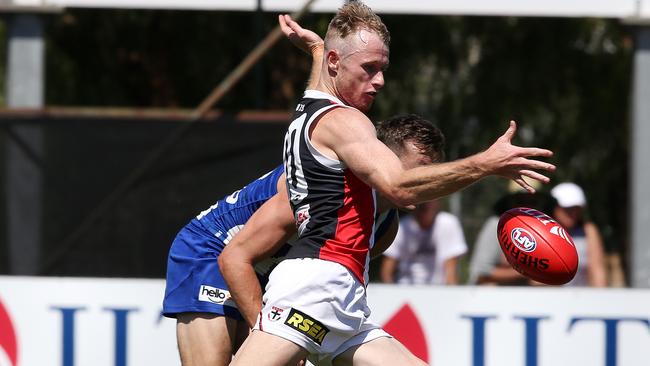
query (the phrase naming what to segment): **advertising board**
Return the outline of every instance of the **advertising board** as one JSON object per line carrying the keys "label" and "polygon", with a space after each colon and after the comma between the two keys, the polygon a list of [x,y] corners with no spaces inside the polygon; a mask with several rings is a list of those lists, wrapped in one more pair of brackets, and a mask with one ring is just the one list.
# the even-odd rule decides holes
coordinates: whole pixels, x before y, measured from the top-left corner
{"label": "advertising board", "polygon": [[[478,366],[641,366],[650,364],[650,290],[545,288],[445,287],[417,287],[369,284],[368,295],[372,317],[422,359],[433,365]],[[73,366],[179,365],[175,336],[175,321],[160,316],[164,280],[31,277],[0,276],[0,366],[30,366],[34,365]]]}

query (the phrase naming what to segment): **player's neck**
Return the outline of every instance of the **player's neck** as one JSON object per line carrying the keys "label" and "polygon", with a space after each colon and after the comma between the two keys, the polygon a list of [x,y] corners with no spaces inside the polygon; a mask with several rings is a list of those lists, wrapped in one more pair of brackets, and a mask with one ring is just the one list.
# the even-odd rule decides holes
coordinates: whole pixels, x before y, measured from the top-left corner
{"label": "player's neck", "polygon": [[336,89],[332,83],[325,81],[324,81],[322,77],[315,89],[316,90],[329,94],[339,99],[341,99],[336,91]]}

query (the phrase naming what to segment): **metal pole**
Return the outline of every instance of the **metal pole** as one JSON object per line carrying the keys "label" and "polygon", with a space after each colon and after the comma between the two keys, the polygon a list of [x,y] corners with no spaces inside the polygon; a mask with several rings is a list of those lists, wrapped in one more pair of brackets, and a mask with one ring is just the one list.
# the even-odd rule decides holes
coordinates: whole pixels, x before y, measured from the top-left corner
{"label": "metal pole", "polygon": [[[10,274],[32,275],[38,273],[42,233],[42,172],[35,159],[30,153],[35,154],[37,158],[42,155],[43,139],[41,127],[37,125],[17,125],[10,128],[9,135],[15,137],[6,141],[6,172],[7,234]],[[43,106],[44,54],[43,27],[41,17],[33,14],[15,14],[8,20],[7,84],[6,88],[7,106],[17,108],[38,108]]]}
{"label": "metal pole", "polygon": [[632,104],[632,124],[630,140],[631,144],[630,191],[630,217],[631,227],[630,244],[628,252],[629,257],[631,282],[632,287],[645,288],[650,287],[650,163],[648,159],[650,155],[650,105],[650,54],[650,26],[646,25],[637,27],[636,48],[634,58]]}

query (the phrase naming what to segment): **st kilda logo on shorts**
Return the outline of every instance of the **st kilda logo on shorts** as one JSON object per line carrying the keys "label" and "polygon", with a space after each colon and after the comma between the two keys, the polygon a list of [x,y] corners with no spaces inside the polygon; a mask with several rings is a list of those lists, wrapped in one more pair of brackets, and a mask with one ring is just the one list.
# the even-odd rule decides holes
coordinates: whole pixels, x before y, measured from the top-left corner
{"label": "st kilda logo on shorts", "polygon": [[284,324],[289,326],[308,337],[319,345],[321,345],[324,338],[329,331],[329,329],[321,323],[315,320],[311,317],[298,310],[291,308],[291,309]]}
{"label": "st kilda logo on shorts", "polygon": [[269,320],[274,322],[279,320],[281,319],[281,315],[284,310],[284,309],[274,306],[272,306],[272,310],[267,314],[267,316]]}

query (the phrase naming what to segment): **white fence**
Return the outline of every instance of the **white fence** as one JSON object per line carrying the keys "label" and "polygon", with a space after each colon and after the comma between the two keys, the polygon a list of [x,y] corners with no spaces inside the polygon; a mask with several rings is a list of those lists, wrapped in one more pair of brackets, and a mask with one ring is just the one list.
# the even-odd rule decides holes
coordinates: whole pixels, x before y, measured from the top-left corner
{"label": "white fence", "polygon": [[[650,366],[650,290],[604,290],[551,288],[405,287],[370,284],[369,297],[374,318],[422,358],[434,365],[464,366]],[[164,280],[66,278],[0,277],[0,366],[74,366],[179,365],[175,341],[175,321],[160,317]]]}

